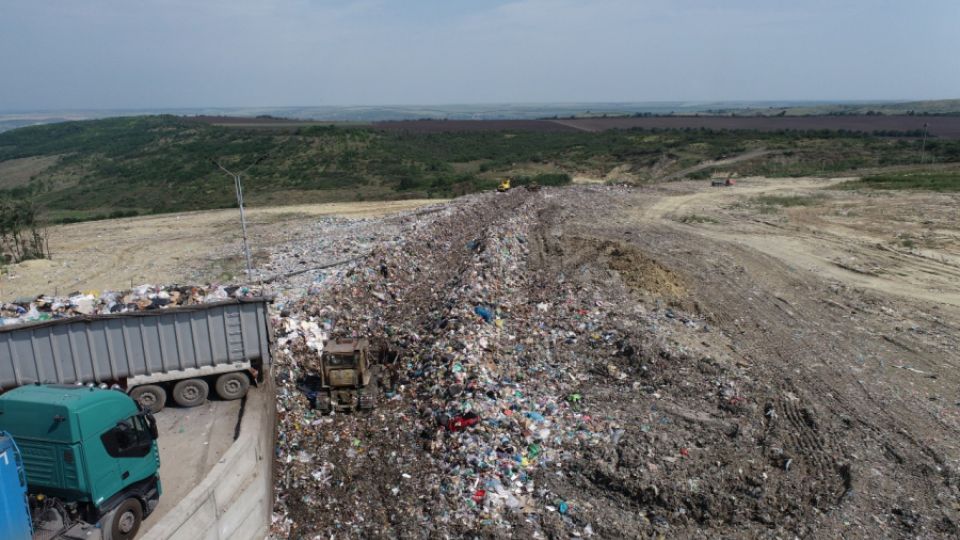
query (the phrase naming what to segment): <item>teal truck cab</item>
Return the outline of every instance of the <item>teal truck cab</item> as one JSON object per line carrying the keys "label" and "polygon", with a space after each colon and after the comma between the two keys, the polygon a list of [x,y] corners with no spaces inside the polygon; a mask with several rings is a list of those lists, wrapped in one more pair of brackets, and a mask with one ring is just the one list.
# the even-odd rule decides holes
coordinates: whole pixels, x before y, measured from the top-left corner
{"label": "teal truck cab", "polygon": [[156,423],[153,417],[123,392],[93,387],[66,385],[32,385],[18,388],[0,395],[0,432],[6,432],[15,442],[25,472],[32,526],[35,537],[44,531],[43,538],[72,538],[70,531],[86,531],[82,537],[90,537],[91,530],[101,533],[104,540],[124,540],[134,538],[143,519],[155,509],[161,493]]}

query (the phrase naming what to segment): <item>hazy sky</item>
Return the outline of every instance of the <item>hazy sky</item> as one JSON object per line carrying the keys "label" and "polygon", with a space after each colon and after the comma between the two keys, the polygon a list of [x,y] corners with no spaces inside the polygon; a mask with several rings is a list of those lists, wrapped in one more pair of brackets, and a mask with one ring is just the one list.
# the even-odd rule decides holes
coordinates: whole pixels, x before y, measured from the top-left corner
{"label": "hazy sky", "polygon": [[359,0],[0,0],[0,110],[59,108],[150,108],[154,107],[492,103],[497,102],[914,99],[960,98],[960,0]]}

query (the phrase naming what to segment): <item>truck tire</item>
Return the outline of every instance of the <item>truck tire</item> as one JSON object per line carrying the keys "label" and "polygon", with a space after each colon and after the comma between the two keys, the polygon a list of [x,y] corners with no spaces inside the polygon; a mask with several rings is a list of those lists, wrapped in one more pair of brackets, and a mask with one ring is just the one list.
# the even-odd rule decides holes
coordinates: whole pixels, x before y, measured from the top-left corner
{"label": "truck tire", "polygon": [[132,540],[138,533],[142,520],[142,507],[139,501],[134,498],[129,498],[124,501],[116,508],[105,515],[101,520],[101,524],[104,540]]}
{"label": "truck tire", "polygon": [[177,382],[173,388],[173,398],[176,403],[183,407],[194,407],[203,404],[207,399],[209,392],[209,386],[203,379],[187,379]]}
{"label": "truck tire", "polygon": [[215,382],[215,389],[218,396],[224,400],[234,400],[244,397],[249,389],[250,383],[248,376],[244,373],[240,372],[234,372],[220,375]]}
{"label": "truck tire", "polygon": [[128,393],[130,397],[141,404],[144,409],[148,410],[152,413],[156,413],[162,410],[165,406],[167,398],[167,393],[163,387],[156,385],[143,385],[135,388]]}

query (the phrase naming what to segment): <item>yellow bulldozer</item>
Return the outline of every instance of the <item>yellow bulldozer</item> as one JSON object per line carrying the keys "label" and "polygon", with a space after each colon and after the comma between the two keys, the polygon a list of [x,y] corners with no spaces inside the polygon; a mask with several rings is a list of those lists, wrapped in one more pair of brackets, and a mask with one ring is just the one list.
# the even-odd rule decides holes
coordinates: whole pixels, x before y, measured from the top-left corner
{"label": "yellow bulldozer", "polygon": [[510,178],[503,178],[497,188],[497,192],[508,192],[511,188],[511,182]]}
{"label": "yellow bulldozer", "polygon": [[298,386],[306,395],[312,407],[325,414],[334,411],[370,410],[376,406],[378,391],[378,376],[379,366],[372,366],[370,356],[368,339],[335,339],[325,343],[319,359],[319,365],[317,370],[298,380]]}

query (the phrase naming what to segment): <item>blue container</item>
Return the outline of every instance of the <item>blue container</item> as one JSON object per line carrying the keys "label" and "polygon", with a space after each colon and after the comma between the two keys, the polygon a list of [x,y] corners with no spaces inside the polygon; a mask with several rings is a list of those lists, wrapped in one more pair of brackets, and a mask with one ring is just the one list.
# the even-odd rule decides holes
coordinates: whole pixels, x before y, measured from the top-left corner
{"label": "blue container", "polygon": [[5,432],[0,431],[0,538],[7,540],[30,540],[32,536],[32,526],[27,498],[27,489],[26,478],[19,451],[12,437]]}

